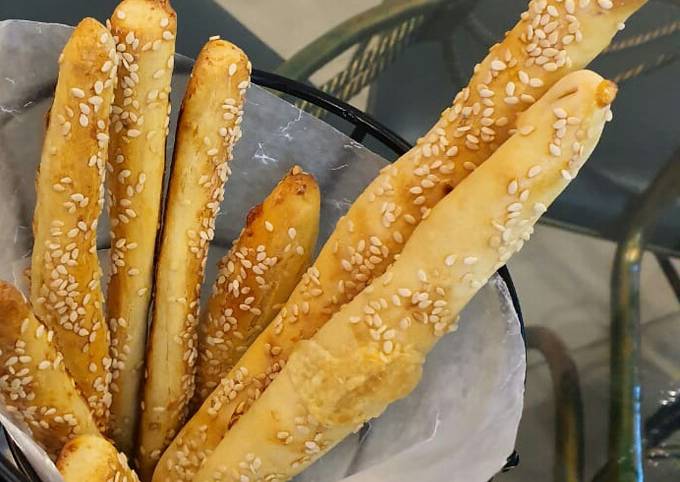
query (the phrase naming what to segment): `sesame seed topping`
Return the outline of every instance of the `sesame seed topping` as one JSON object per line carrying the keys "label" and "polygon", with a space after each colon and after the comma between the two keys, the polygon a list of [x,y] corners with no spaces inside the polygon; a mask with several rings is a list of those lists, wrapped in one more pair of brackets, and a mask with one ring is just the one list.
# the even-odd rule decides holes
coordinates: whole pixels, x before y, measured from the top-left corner
{"label": "sesame seed topping", "polygon": [[490,65],[492,70],[500,71],[504,70],[508,67],[505,63],[500,60],[496,59],[494,59],[491,63]]}
{"label": "sesame seed topping", "polygon": [[535,130],[535,126],[531,125],[525,125],[519,128],[519,130],[520,134],[525,135],[525,136],[530,134]]}
{"label": "sesame seed topping", "polygon": [[533,207],[535,213],[539,215],[540,215],[547,211],[547,207],[542,203],[535,203]]}
{"label": "sesame seed topping", "polygon": [[560,171],[561,173],[561,175],[565,180],[570,181],[574,178],[573,177],[569,171],[564,169]]}
{"label": "sesame seed topping", "polygon": [[456,256],[454,255],[450,255],[445,258],[445,265],[450,267],[451,265],[452,267],[456,260]]}
{"label": "sesame seed topping", "polygon": [[167,41],[174,39],[174,34],[171,32],[166,30],[166,31],[163,32],[162,37],[165,40],[169,40]]}
{"label": "sesame seed topping", "polygon": [[85,93],[82,89],[73,87],[75,88],[71,88],[71,93],[74,97],[79,98],[83,98],[85,97]]}
{"label": "sesame seed topping", "polygon": [[529,178],[533,178],[539,175],[542,171],[542,167],[538,165],[534,165],[536,166],[531,167],[528,172],[527,175]]}
{"label": "sesame seed topping", "polygon": [[295,239],[297,233],[295,228],[292,227],[288,229],[288,235],[290,238],[291,239]]}
{"label": "sesame seed topping", "polygon": [[464,258],[463,263],[466,265],[473,265],[478,262],[478,258],[473,256],[469,256],[469,257]]}
{"label": "sesame seed topping", "polygon": [[613,2],[610,0],[598,0],[598,5],[603,9],[608,10],[612,8],[613,6]]}
{"label": "sesame seed topping", "polygon": [[569,117],[566,111],[562,108],[558,108],[560,107],[553,109],[553,112],[555,116],[561,119]]}
{"label": "sesame seed topping", "polygon": [[126,15],[124,11],[122,10],[118,10],[116,13],[117,18],[121,20],[122,20],[126,18]]}
{"label": "sesame seed topping", "polygon": [[167,27],[169,24],[169,18],[165,17],[160,20],[160,26],[163,28]]}
{"label": "sesame seed topping", "polygon": [[274,227],[271,222],[267,221],[265,221],[264,224],[265,228],[268,232],[272,232],[274,231]]}
{"label": "sesame seed topping", "polygon": [[559,157],[561,155],[561,151],[560,147],[552,143],[550,143],[549,146],[549,150],[551,155],[555,157]]}

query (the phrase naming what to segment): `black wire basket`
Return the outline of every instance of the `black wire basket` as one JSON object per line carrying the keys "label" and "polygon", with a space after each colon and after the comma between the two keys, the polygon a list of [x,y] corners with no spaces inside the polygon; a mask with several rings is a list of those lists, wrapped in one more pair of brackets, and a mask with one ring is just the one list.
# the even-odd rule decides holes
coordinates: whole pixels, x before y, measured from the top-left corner
{"label": "black wire basket", "polygon": [[[411,145],[397,134],[362,111],[310,85],[289,79],[273,73],[257,70],[252,71],[252,82],[286,97],[292,102],[305,101],[344,121],[341,130],[349,129],[348,135],[356,142],[365,143],[371,142],[371,147],[377,146],[381,153],[391,153],[387,160],[393,161],[411,149]],[[0,456],[0,479],[9,482],[42,482],[23,453],[3,428],[11,456],[13,460]],[[524,331],[524,323],[516,291],[508,269],[504,266],[497,272],[506,284],[519,320],[523,338],[526,342]],[[515,450],[507,459],[503,471],[509,470],[519,465],[519,455]],[[51,95],[55,85],[45,87],[45,95]],[[187,74],[191,71],[180,72],[186,66],[176,65],[177,72]],[[326,119],[332,123],[333,119]]]}

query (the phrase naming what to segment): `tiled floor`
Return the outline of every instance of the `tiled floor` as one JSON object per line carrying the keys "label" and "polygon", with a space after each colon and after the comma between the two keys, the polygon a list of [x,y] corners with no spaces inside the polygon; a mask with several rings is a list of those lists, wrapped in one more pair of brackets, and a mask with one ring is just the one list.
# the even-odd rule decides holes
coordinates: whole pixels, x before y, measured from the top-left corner
{"label": "tiled floor", "polygon": [[[519,294],[527,324],[549,326],[563,339],[579,367],[584,393],[586,424],[586,473],[589,479],[605,460],[608,369],[609,289],[610,273],[615,247],[612,243],[541,226],[523,251],[511,260],[510,267]],[[377,4],[377,0],[291,0],[284,2],[261,1],[217,0],[284,58],[288,58],[298,50],[333,26],[359,12]],[[647,405],[653,408],[664,392],[680,381],[680,367],[676,353],[663,342],[678,321],[678,304],[654,258],[648,255],[643,262],[641,310],[645,325],[644,362],[643,373],[646,377]],[[525,412],[518,440],[522,461],[519,468],[496,478],[502,482],[551,480],[553,453],[553,411],[552,390],[548,370],[540,355],[530,352]],[[650,471],[650,480],[671,480],[658,468]],[[355,103],[362,108],[365,95]]]}

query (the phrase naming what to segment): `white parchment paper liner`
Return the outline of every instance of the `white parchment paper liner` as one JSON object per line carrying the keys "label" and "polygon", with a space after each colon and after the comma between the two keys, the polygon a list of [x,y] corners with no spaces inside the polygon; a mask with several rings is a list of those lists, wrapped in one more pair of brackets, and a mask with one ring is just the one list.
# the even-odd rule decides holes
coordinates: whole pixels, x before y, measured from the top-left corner
{"label": "white parchment paper liner", "polygon": [[[499,471],[513,449],[522,410],[526,361],[519,323],[504,282],[497,276],[478,293],[462,315],[459,331],[444,338],[428,358],[422,382],[411,396],[392,405],[385,414],[351,437],[295,480],[307,482],[393,482],[486,481]],[[261,201],[293,163],[314,174],[322,189],[322,223],[319,240],[324,242],[338,219],[386,161],[329,126],[254,85],[248,92],[242,139],[237,146],[221,214],[217,223],[215,246],[211,251],[206,286],[212,282],[215,262],[239,232],[248,209]],[[39,161],[45,113],[49,106],[57,74],[57,58],[72,28],[66,26],[23,21],[4,21],[0,23],[0,278],[17,282],[32,245],[31,220],[35,200],[34,177]],[[62,480],[44,453],[19,427],[10,422],[4,407],[0,407],[1,420],[44,482]],[[173,83],[173,133],[177,111],[191,66],[191,61],[178,55]],[[102,249],[108,245],[108,223],[100,221],[99,244]],[[170,153],[174,141],[172,137],[167,145]]]}

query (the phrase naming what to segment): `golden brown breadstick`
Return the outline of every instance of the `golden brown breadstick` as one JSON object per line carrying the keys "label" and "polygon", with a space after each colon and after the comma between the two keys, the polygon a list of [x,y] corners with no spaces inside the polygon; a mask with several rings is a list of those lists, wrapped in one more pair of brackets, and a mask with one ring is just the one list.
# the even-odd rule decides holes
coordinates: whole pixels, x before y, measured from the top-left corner
{"label": "golden brown breadstick", "polygon": [[139,482],[137,475],[129,467],[126,456],[121,452],[119,453],[114,446],[101,436],[84,435],[76,438],[65,445],[59,456],[57,467],[65,482]]}
{"label": "golden brown breadstick", "polygon": [[228,161],[232,158],[232,148],[241,135],[240,127],[245,91],[249,84],[250,64],[245,54],[234,45],[223,40],[213,39],[206,44],[198,56],[183,102],[179,123],[156,277],[154,309],[146,361],[147,378],[144,388],[137,459],[142,479],[148,480],[159,457],[184,423],[194,390],[195,363],[197,356],[197,324],[200,288],[203,278],[209,241],[214,237],[214,224],[224,193],[224,185],[229,173]]}
{"label": "golden brown breadstick", "polygon": [[430,216],[417,227],[398,260],[350,303],[342,307],[311,340],[301,342],[278,377],[218,445],[193,480],[197,482],[237,480],[284,482],[302,471],[366,421],[381,414],[388,404],[407,395],[419,382],[425,357],[442,335],[455,329],[458,313],[501,264],[521,248],[532,232],[534,223],[579,170],[598,142],[616,90],[614,84],[589,71],[580,71],[562,79],[519,119],[518,127],[523,130],[509,139],[474,173],[434,208]]}
{"label": "golden brown breadstick", "polygon": [[236,363],[253,341],[269,323],[286,300],[306,270],[315,245],[319,226],[320,192],[314,178],[297,167],[284,177],[264,201],[249,212],[246,225],[228,253],[219,263],[219,271],[199,331],[199,352],[195,401],[198,407]]}
{"label": "golden brown breadstick", "polygon": [[175,51],[176,15],[167,0],[124,0],[118,5],[111,18],[111,25],[120,59],[117,88],[111,117],[108,188],[111,225],[111,278],[108,285],[107,318],[111,332],[112,375],[111,435],[119,449],[128,454],[132,452],[139,407],[139,393],[143,370],[148,310],[153,280],[153,264],[165,166],[165,151],[170,109],[169,98]]}
{"label": "golden brown breadstick", "polygon": [[107,156],[109,119],[118,60],[113,39],[108,30],[94,19],[86,18],[77,26],[63,50],[54,100],[49,116],[36,185],[37,198],[33,221],[34,241],[31,272],[31,300],[36,316],[55,332],[57,344],[65,357],[65,364],[91,409],[100,429],[106,431],[111,395],[109,390],[111,360],[109,356],[109,332],[104,319],[100,281],[101,271],[97,257],[96,228],[103,204],[103,182]]}
{"label": "golden brown breadstick", "polygon": [[81,397],[72,378],[66,371],[62,354],[58,350],[54,341],[54,332],[37,320],[20,292],[10,284],[0,280],[0,398],[4,407],[20,425],[28,429],[34,440],[55,460],[64,444],[78,434],[98,434],[96,424],[85,402]]}
{"label": "golden brown breadstick", "polygon": [[[580,3],[552,0],[534,0],[519,22],[476,68],[468,87],[456,96],[453,105],[444,111],[440,119],[412,150],[382,172],[357,199],[324,246],[314,264],[319,273],[313,285],[304,281],[297,286],[281,312],[253,344],[242,361],[210,396],[166,452],[159,466],[159,482],[167,477],[188,480],[204,456],[203,451],[209,452],[276,375],[298,341],[312,336],[339,307],[348,302],[374,278],[381,275],[398,254],[419,222],[428,216],[431,208],[480,164],[514,132],[516,116],[528,107],[559,79],[571,71],[580,69],[608,44],[622,22],[645,2],[641,0],[619,0],[610,8],[604,8],[594,1]],[[310,305],[308,313],[300,313],[299,306],[307,300]],[[276,347],[276,356],[265,350],[265,346]],[[311,289],[319,296],[311,296]]]}

